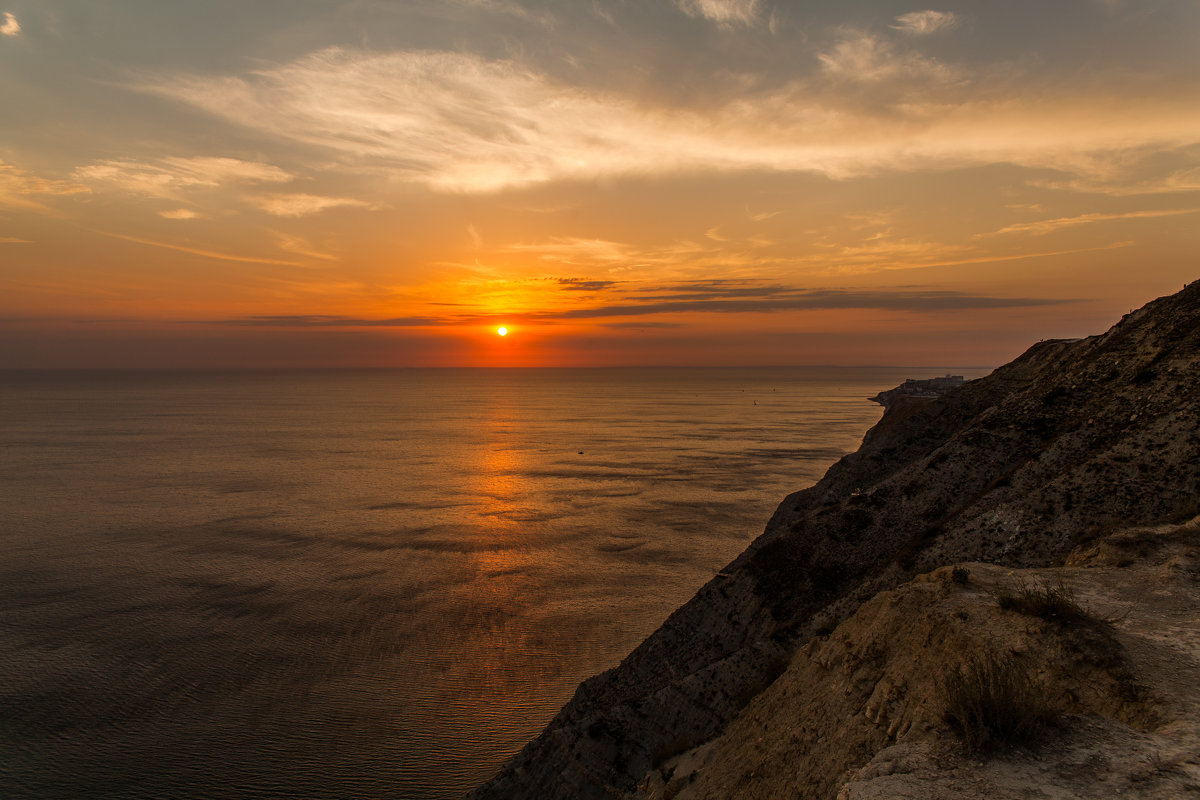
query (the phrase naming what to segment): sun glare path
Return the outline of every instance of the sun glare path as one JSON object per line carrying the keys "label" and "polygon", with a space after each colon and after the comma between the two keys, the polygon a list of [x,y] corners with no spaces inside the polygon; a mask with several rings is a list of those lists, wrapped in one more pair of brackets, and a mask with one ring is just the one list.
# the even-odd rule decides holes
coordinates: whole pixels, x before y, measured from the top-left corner
{"label": "sun glare path", "polygon": [[508,328],[502,326],[497,328],[496,333],[502,337],[507,336],[508,332]]}

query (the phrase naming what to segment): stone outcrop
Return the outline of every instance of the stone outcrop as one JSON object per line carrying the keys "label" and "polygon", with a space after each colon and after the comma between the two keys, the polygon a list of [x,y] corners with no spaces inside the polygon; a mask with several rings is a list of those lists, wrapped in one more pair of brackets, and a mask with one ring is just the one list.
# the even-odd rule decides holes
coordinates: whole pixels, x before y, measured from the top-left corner
{"label": "stone outcrop", "polygon": [[960,386],[965,382],[963,376],[948,375],[926,379],[908,379],[898,387],[881,392],[869,399],[882,405],[886,408],[901,399],[909,398],[928,399],[935,399]]}
{"label": "stone outcrop", "polygon": [[[784,499],[760,537],[615,668],[584,682],[551,724],[472,798],[611,798],[645,792],[670,764],[673,775],[715,773],[701,768],[730,725],[740,725],[757,702],[815,646],[814,637],[834,630],[871,600],[943,565],[969,561],[1015,568],[1042,568],[1063,563],[1069,554],[1100,540],[1115,529],[1193,517],[1200,492],[1200,292],[1199,282],[1130,314],[1105,334],[1080,340],[1042,342],[1008,365],[933,399],[892,403],[857,451],[835,464],[818,484]],[[827,797],[836,790],[839,776],[812,777],[817,790],[797,796]],[[870,745],[846,762],[843,773],[867,767],[873,757]]]}

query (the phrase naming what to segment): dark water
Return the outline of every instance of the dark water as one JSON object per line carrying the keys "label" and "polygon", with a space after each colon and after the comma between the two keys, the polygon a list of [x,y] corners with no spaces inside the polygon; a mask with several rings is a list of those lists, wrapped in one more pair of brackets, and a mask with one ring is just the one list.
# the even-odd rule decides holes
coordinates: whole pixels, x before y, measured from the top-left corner
{"label": "dark water", "polygon": [[864,398],[911,375],[892,369],[671,370],[445,370],[242,373],[3,373],[0,382],[0,798],[457,798],[483,780],[554,715],[581,679],[613,665],[754,537],[784,494],[814,482],[838,456],[853,449],[881,411]]}

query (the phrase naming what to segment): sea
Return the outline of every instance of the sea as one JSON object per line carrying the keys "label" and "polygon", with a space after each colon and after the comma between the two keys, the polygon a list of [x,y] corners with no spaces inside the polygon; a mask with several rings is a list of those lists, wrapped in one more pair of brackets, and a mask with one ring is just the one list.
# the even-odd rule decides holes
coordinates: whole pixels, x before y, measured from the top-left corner
{"label": "sea", "polygon": [[0,798],[19,799],[186,798],[457,798],[487,779],[558,712],[581,680],[612,667],[757,535],[783,496],[814,483],[882,414],[867,398],[906,379],[944,372],[893,368],[636,369],[0,372]]}

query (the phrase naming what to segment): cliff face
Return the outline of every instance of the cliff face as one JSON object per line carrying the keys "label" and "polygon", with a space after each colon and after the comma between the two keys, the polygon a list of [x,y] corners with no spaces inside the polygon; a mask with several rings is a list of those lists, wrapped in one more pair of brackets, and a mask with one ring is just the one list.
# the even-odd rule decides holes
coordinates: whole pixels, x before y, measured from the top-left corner
{"label": "cliff face", "polygon": [[1060,564],[1071,550],[1120,526],[1142,525],[1195,514],[1200,482],[1200,286],[1198,281],[1125,317],[1107,333],[1081,340],[1041,342],[1010,364],[935,399],[913,398],[891,406],[857,451],[835,464],[817,485],[785,498],[758,540],[675,613],[616,668],[586,681],[555,719],[490,782],[473,793],[472,798],[617,797],[634,793],[645,778],[674,758],[714,739],[781,674],[818,631],[827,632],[872,598],[938,566],[963,561],[988,562],[1015,568]]}

